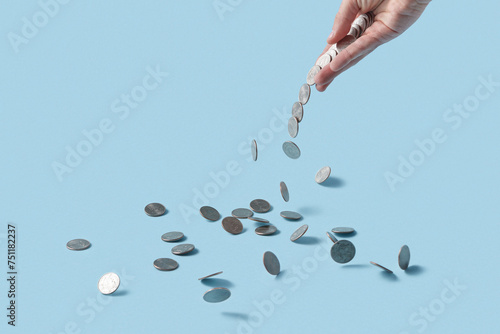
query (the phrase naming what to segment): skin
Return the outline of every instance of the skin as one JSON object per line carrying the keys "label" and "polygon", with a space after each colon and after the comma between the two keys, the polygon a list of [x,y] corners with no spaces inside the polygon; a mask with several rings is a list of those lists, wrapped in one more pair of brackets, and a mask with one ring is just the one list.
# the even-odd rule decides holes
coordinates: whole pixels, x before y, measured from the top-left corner
{"label": "skin", "polygon": [[334,21],[332,31],[327,40],[327,45],[321,54],[323,54],[334,44],[346,36],[350,29],[352,23],[357,16],[371,11],[376,15],[373,23],[363,34],[363,35],[336,56],[329,65],[324,67],[315,77],[316,89],[321,92],[325,90],[338,75],[356,64],[379,46],[395,38],[400,35],[410,27],[420,16],[431,0],[343,0]]}

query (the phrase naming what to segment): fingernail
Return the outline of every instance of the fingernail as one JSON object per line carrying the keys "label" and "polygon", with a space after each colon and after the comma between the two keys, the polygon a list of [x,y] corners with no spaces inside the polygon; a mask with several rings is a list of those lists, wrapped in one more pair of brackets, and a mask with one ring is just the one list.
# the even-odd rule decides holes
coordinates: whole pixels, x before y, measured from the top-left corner
{"label": "fingernail", "polygon": [[327,39],[329,39],[333,38],[334,34],[334,33],[333,29],[332,31],[328,37]]}

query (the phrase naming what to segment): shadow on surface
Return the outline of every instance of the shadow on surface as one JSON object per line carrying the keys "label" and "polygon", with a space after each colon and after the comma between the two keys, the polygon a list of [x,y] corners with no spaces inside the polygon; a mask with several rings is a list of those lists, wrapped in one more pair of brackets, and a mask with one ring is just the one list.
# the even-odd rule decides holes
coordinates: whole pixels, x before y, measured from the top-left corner
{"label": "shadow on surface", "polygon": [[314,245],[320,243],[321,241],[318,237],[310,236],[304,236],[294,242],[298,244],[309,245]]}
{"label": "shadow on surface", "polygon": [[110,296],[113,297],[117,296],[115,297],[125,296],[129,294],[129,291],[125,289],[121,289],[123,290],[118,290],[112,294],[108,295]]}
{"label": "shadow on surface", "polygon": [[329,177],[326,181],[320,184],[320,185],[324,187],[335,188],[340,188],[345,186],[345,181],[339,178],[335,177]]}
{"label": "shadow on surface", "polygon": [[425,268],[419,265],[410,265],[405,271],[406,274],[411,275],[417,275],[421,274],[425,272]]}
{"label": "shadow on surface", "polygon": [[341,238],[348,238],[353,237],[357,235],[357,231],[355,231],[351,233],[334,233],[332,232],[336,237],[340,239]]}
{"label": "shadow on surface", "polygon": [[234,284],[231,282],[225,279],[219,278],[209,278],[202,280],[201,283],[207,286],[212,287],[224,287],[229,288],[234,287]]}
{"label": "shadow on surface", "polygon": [[393,273],[390,273],[384,270],[380,273],[383,278],[389,281],[398,281],[398,277]]}
{"label": "shadow on surface", "polygon": [[285,269],[286,270],[281,270],[279,274],[275,277],[276,280],[280,280],[284,278],[286,274],[287,270]]}
{"label": "shadow on surface", "polygon": [[304,215],[311,215],[320,214],[322,210],[318,207],[300,207],[298,210],[298,212]]}
{"label": "shadow on surface", "polygon": [[237,312],[221,312],[222,315],[225,316],[229,317],[244,320],[246,320],[250,317],[246,314]]}
{"label": "shadow on surface", "polygon": [[341,268],[355,269],[366,268],[370,266],[367,264],[349,264],[341,266]]}

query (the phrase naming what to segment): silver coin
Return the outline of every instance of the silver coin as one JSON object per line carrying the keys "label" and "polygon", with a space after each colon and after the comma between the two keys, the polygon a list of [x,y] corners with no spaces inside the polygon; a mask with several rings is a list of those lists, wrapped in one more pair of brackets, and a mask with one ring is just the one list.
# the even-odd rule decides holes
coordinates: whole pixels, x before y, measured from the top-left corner
{"label": "silver coin", "polygon": [[319,73],[321,69],[321,67],[317,65],[314,65],[310,70],[307,75],[306,81],[309,86],[311,86],[315,84],[315,80],[314,80],[317,73]]}
{"label": "silver coin", "polygon": [[78,251],[87,249],[91,246],[90,242],[84,239],[75,239],[67,242],[66,246],[69,250],[73,250]]}
{"label": "silver coin", "polygon": [[174,260],[169,258],[158,258],[153,263],[155,268],[161,271],[170,271],[174,270],[178,268],[178,264],[177,261]]}
{"label": "silver coin", "polygon": [[262,235],[265,236],[274,234],[277,230],[277,228],[273,225],[263,225],[265,226],[260,226],[255,229],[255,233],[258,235]]}
{"label": "silver coin", "polygon": [[337,44],[335,43],[336,44],[332,44],[328,50],[328,51],[332,50],[334,51],[338,51],[337,48]]}
{"label": "silver coin", "polygon": [[354,246],[350,241],[346,240],[341,240],[339,241],[334,243],[334,244],[331,249],[331,256],[334,261],[338,263],[347,263],[351,261],[354,257],[356,252]]}
{"label": "silver coin", "polygon": [[297,220],[302,218],[302,215],[299,213],[292,211],[284,211],[280,212],[280,214],[283,218],[293,220]]}
{"label": "silver coin", "polygon": [[173,254],[178,255],[183,255],[188,253],[194,250],[195,248],[196,247],[192,244],[179,244],[181,245],[174,246],[171,251]]}
{"label": "silver coin", "polygon": [[288,129],[289,135],[293,138],[295,138],[297,135],[299,130],[299,126],[298,121],[295,117],[291,116],[288,122]]}
{"label": "silver coin", "polygon": [[258,156],[257,144],[255,140],[252,140],[251,147],[252,157],[254,161],[256,161]]}
{"label": "silver coin", "polygon": [[356,41],[356,37],[355,37],[351,35],[347,35],[337,43],[337,49],[339,53],[341,52],[351,44],[355,41]]}
{"label": "silver coin", "polygon": [[327,52],[320,56],[316,62],[316,66],[317,65],[322,68],[323,68],[329,64],[332,60],[332,56]]}
{"label": "silver coin", "polygon": [[354,231],[354,229],[350,227],[336,227],[332,229],[332,232],[339,234],[346,234],[353,233]]}
{"label": "silver coin", "polygon": [[351,27],[349,32],[348,35],[351,35],[355,37],[356,38],[358,38],[360,34],[360,27],[358,26],[353,24]]}
{"label": "silver coin", "polygon": [[197,280],[202,280],[218,275],[223,273],[223,271],[219,271],[221,272],[218,272],[202,277]]}
{"label": "silver coin", "polygon": [[118,275],[115,273],[112,272],[104,274],[99,280],[98,283],[98,288],[101,293],[106,295],[114,293],[118,288],[120,284],[120,279]]}
{"label": "silver coin", "polygon": [[280,271],[280,263],[278,259],[275,254],[269,251],[266,251],[263,256],[263,260],[265,268],[271,275],[278,275]]}
{"label": "silver coin", "polygon": [[306,224],[300,227],[291,235],[290,240],[293,242],[297,240],[303,236],[306,232],[308,229],[308,225]]}
{"label": "silver coin", "polygon": [[311,89],[309,85],[308,84],[304,84],[300,87],[299,91],[298,100],[302,105],[305,105],[308,101],[310,97],[311,91]]}
{"label": "silver coin", "polygon": [[333,243],[339,242],[338,241],[332,233],[328,232],[326,232],[327,235]]}
{"label": "silver coin", "polygon": [[200,214],[206,219],[212,221],[216,221],[220,218],[220,214],[219,213],[215,208],[208,206],[204,206],[200,208]]}
{"label": "silver coin", "polygon": [[268,212],[271,208],[271,207],[270,203],[265,200],[261,199],[256,199],[250,202],[250,208],[255,212],[260,213],[264,213]]}
{"label": "silver coin", "polygon": [[295,102],[292,106],[292,116],[296,118],[299,123],[302,120],[303,116],[303,107],[301,103],[299,102]]}
{"label": "silver coin", "polygon": [[239,209],[234,209],[232,212],[232,216],[236,218],[240,218],[244,219],[253,216],[253,212],[251,210],[244,208],[237,208]]}
{"label": "silver coin", "polygon": [[284,152],[289,158],[296,159],[300,157],[300,150],[296,144],[290,141],[287,141],[283,143],[282,148]]}
{"label": "silver coin", "polygon": [[326,167],[323,167],[316,173],[315,180],[318,184],[320,184],[327,180],[330,175],[331,171],[331,168],[328,166],[324,166]]}
{"label": "silver coin", "polygon": [[354,20],[353,25],[358,25],[361,30],[363,33],[366,28],[366,26],[368,22],[366,15],[363,14],[359,16]]}
{"label": "silver coin", "polygon": [[269,224],[269,220],[262,218],[253,216],[248,218],[249,219],[253,221],[259,222],[260,223]]}
{"label": "silver coin", "polygon": [[162,235],[161,238],[163,241],[168,242],[172,242],[177,241],[183,238],[184,236],[185,235],[181,232],[173,231],[172,232],[168,232]]}
{"label": "silver coin", "polygon": [[284,181],[280,182],[280,191],[283,198],[285,202],[288,202],[289,200],[289,192],[287,187],[285,183],[283,182]]}
{"label": "silver coin", "polygon": [[243,226],[240,220],[234,217],[225,217],[222,221],[222,225],[223,229],[229,233],[237,235],[243,231]]}
{"label": "silver coin", "polygon": [[410,260],[410,251],[408,246],[406,245],[405,245],[401,247],[401,248],[398,255],[398,262],[399,266],[402,270],[406,270],[408,268]]}
{"label": "silver coin", "polygon": [[221,302],[227,300],[231,295],[231,293],[229,289],[221,287],[217,287],[209,290],[204,293],[203,298],[206,302],[215,303]]}
{"label": "silver coin", "polygon": [[155,217],[161,216],[166,213],[166,209],[162,204],[158,203],[150,203],[144,208],[145,212],[148,216]]}
{"label": "silver coin", "polygon": [[371,264],[376,266],[392,274],[393,272],[389,269],[372,261],[370,261]]}
{"label": "silver coin", "polygon": [[325,53],[331,56],[330,57],[332,58],[332,62],[334,57],[335,58],[338,54],[337,50],[333,49],[330,49]]}

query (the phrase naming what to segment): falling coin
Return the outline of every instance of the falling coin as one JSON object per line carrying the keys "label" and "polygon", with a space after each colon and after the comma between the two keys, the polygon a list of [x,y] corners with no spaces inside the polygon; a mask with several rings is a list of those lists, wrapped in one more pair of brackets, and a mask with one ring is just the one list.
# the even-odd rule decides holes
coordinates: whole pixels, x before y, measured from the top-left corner
{"label": "falling coin", "polygon": [[331,171],[331,168],[328,166],[324,166],[326,167],[323,167],[316,173],[315,180],[318,184],[320,184],[327,180],[330,175]]}
{"label": "falling coin", "polygon": [[290,141],[287,141],[283,143],[282,148],[284,152],[289,158],[296,159],[300,157],[300,150],[296,144]]}
{"label": "falling coin", "polygon": [[228,232],[228,233],[235,234],[235,235],[241,233],[243,230],[243,226],[240,220],[234,217],[225,217],[222,221],[222,225],[224,230]]}
{"label": "falling coin", "polygon": [[154,217],[158,217],[163,215],[166,211],[166,209],[162,204],[158,203],[149,203],[145,208],[145,213],[149,216]]}
{"label": "falling coin", "polygon": [[293,138],[295,138],[297,136],[299,129],[298,121],[295,117],[291,116],[288,122],[288,129],[289,135]]}
{"label": "falling coin", "polygon": [[255,140],[252,140],[251,147],[252,157],[254,161],[256,161],[258,156],[257,144]]}
{"label": "falling coin", "polygon": [[321,69],[321,67],[317,65],[314,65],[310,70],[307,75],[306,81],[309,86],[311,86],[315,84],[315,80],[314,79],[317,73],[319,73]]}
{"label": "falling coin", "polygon": [[249,220],[255,221],[260,223],[269,224],[269,220],[262,218],[253,216],[248,218],[251,219]]}
{"label": "falling coin", "polygon": [[354,231],[354,229],[349,227],[336,227],[332,229],[332,232],[339,234],[346,234],[353,233]]}
{"label": "falling coin", "polygon": [[410,259],[410,253],[409,248],[407,245],[403,245],[400,250],[398,257],[398,263],[400,267],[402,270],[406,270],[408,268]]}
{"label": "falling coin", "polygon": [[174,242],[179,240],[183,238],[184,236],[185,235],[181,232],[174,231],[172,232],[168,232],[162,235],[161,238],[163,241],[168,242]]}
{"label": "falling coin", "polygon": [[302,218],[302,215],[299,213],[292,211],[282,211],[280,214],[283,218],[291,220],[298,220]]}
{"label": "falling coin", "polygon": [[280,271],[280,264],[278,259],[275,254],[269,251],[266,251],[263,256],[263,259],[264,265],[267,271],[272,275],[278,275]]}
{"label": "falling coin", "polygon": [[203,298],[206,302],[215,303],[221,302],[227,300],[231,295],[231,291],[226,288],[220,287],[216,287],[205,292],[203,296]]}
{"label": "falling coin", "polygon": [[347,263],[351,261],[354,257],[356,251],[354,246],[350,241],[346,240],[335,241],[331,249],[331,256],[334,261],[338,263]]}
{"label": "falling coin", "polygon": [[327,65],[332,61],[332,59],[331,55],[327,52],[320,56],[316,62],[316,66],[317,65],[322,68],[323,68]]}
{"label": "falling coin", "polygon": [[301,103],[299,102],[295,102],[292,106],[292,116],[296,118],[299,123],[302,120],[303,116],[303,107]]}
{"label": "falling coin", "polygon": [[372,261],[370,261],[371,264],[376,266],[382,269],[391,274],[393,274],[393,272],[387,268]]}
{"label": "falling coin", "polygon": [[114,293],[118,288],[120,284],[120,279],[118,275],[115,273],[112,272],[104,274],[99,280],[98,283],[98,288],[101,293],[106,295]]}
{"label": "falling coin", "polygon": [[294,242],[300,238],[305,234],[308,229],[308,225],[306,224],[300,227],[294,232],[293,233],[290,238],[291,241]]}
{"label": "falling coin", "polygon": [[178,255],[183,255],[188,253],[194,250],[195,248],[196,247],[192,244],[179,244],[181,245],[174,246],[171,251],[173,254]]}
{"label": "falling coin", "polygon": [[220,215],[218,211],[214,208],[209,206],[204,206],[200,208],[200,213],[205,219],[213,221],[217,221],[220,217]]}
{"label": "falling coin", "polygon": [[202,277],[197,280],[202,280],[218,275],[223,273],[223,271],[219,271],[221,272],[218,272]]}
{"label": "falling coin", "polygon": [[237,208],[239,209],[234,209],[232,212],[232,216],[236,218],[239,218],[244,219],[253,216],[253,212],[251,210],[244,208]]}
{"label": "falling coin", "polygon": [[178,264],[175,260],[168,258],[158,258],[153,263],[155,268],[161,271],[170,271],[174,270],[178,268]]}
{"label": "falling coin", "polygon": [[90,242],[84,239],[75,239],[67,242],[66,246],[69,250],[73,250],[78,251],[87,249],[91,246]]}
{"label": "falling coin", "polygon": [[327,231],[326,233],[327,235],[333,243],[339,242],[338,241],[333,234]]}
{"label": "falling coin", "polygon": [[300,87],[299,92],[299,97],[298,101],[303,105],[305,105],[308,101],[310,97],[311,89],[309,85],[308,84],[304,84]]}
{"label": "falling coin", "polygon": [[277,228],[273,225],[267,225],[263,226],[260,226],[255,229],[255,233],[258,235],[266,236],[274,234],[277,230]]}
{"label": "falling coin", "polygon": [[268,212],[271,208],[271,205],[266,200],[260,199],[256,199],[250,202],[250,208],[255,212],[260,213],[264,213]]}
{"label": "falling coin", "polygon": [[280,183],[280,191],[283,198],[285,202],[288,202],[289,200],[289,193],[288,189],[286,185],[282,180]]}

